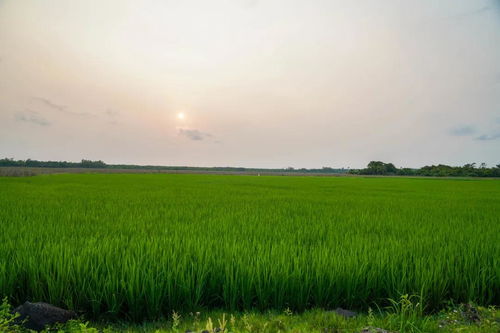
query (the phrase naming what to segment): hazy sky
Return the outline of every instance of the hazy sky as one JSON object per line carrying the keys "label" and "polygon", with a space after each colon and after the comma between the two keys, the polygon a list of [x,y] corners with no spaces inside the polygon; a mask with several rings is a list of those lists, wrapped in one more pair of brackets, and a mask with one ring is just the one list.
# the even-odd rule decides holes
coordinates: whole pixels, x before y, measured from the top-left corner
{"label": "hazy sky", "polygon": [[125,163],[206,166],[292,167],[362,167],[374,159],[412,167],[441,163],[457,165],[472,162],[500,163],[500,0],[210,0],[150,0],[144,1],[104,0],[0,0],[0,158],[59,160],[101,159],[109,163]]}

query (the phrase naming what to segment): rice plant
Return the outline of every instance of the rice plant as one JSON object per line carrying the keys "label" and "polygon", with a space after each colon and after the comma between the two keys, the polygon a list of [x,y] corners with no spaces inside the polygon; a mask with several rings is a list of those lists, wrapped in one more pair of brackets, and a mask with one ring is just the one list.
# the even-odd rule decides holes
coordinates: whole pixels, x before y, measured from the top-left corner
{"label": "rice plant", "polygon": [[460,302],[473,301],[483,305],[500,304],[500,180],[452,180],[448,179],[272,177],[196,175],[180,175],[64,174],[0,179],[0,296],[7,296],[13,305],[27,300],[48,302],[97,315],[118,315],[136,319],[169,316],[175,311],[194,311],[198,309],[259,310],[269,309],[299,311],[311,308],[342,307],[361,310],[377,304],[385,307],[388,299],[399,299],[403,294],[418,295],[426,311],[438,310],[449,301]]}

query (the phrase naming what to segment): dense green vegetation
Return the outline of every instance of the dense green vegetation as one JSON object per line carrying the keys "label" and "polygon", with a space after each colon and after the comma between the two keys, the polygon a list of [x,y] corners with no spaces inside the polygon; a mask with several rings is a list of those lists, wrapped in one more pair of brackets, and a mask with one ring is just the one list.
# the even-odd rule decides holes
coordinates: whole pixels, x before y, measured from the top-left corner
{"label": "dense green vegetation", "polygon": [[16,160],[9,158],[4,158],[0,160],[0,167],[54,168],[84,168],[118,170],[147,170],[170,171],[187,171],[202,172],[206,171],[217,172],[231,172],[278,173],[331,174],[343,174],[347,173],[357,175],[417,176],[446,177],[500,177],[500,164],[493,167],[489,168],[482,162],[477,168],[476,163],[470,163],[463,166],[450,166],[441,164],[437,165],[425,166],[421,168],[398,168],[392,163],[386,163],[379,161],[372,161],[363,169],[350,169],[325,167],[308,169],[304,168],[297,169],[292,167],[276,169],[233,167],[205,167],[171,166],[135,165],[121,164],[107,164],[102,161],[82,160],[79,162],[55,161],[41,161],[29,159],[25,160]]}
{"label": "dense green vegetation", "polygon": [[[126,321],[102,322],[89,322],[82,318],[62,324],[57,324],[47,327],[44,332],[92,333],[137,332],[148,333],[186,332],[197,333],[287,333],[375,333],[388,332],[411,333],[454,333],[458,332],[477,333],[498,333],[500,329],[500,310],[494,307],[478,307],[474,305],[464,304],[451,306],[436,314],[430,315],[424,315],[418,298],[404,295],[400,300],[394,300],[390,307],[382,309],[370,309],[364,314],[359,314],[354,317],[346,318],[331,311],[316,309],[310,310],[300,313],[295,313],[289,309],[282,311],[252,312],[243,312],[229,313],[221,311],[197,312],[180,312],[174,311],[169,315],[154,321],[137,323]],[[0,306],[0,333],[29,333],[16,320],[16,315],[11,313],[11,308],[8,303],[4,302]]]}
{"label": "dense green vegetation", "polygon": [[27,300],[48,302],[91,314],[120,315],[137,319],[171,314],[172,310],[193,311],[200,308],[237,310],[289,308],[294,311],[317,307],[363,309],[394,299],[405,293],[420,295],[427,311],[440,309],[449,301],[460,302],[475,301],[483,305],[500,303],[500,182],[493,180],[470,180],[342,177],[279,177],[184,175],[65,174],[15,178],[0,177],[0,295],[8,296],[11,303],[18,304]]}
{"label": "dense green vegetation", "polygon": [[102,161],[94,161],[83,159],[79,162],[55,161],[41,161],[29,159],[25,160],[16,160],[8,158],[0,159],[0,167],[36,167],[59,168],[105,168],[109,166]]}
{"label": "dense green vegetation", "polygon": [[275,169],[234,167],[200,167],[178,166],[165,166],[143,165],[117,164],[107,164],[102,161],[81,160],[81,162],[53,161],[41,161],[29,159],[25,160],[15,160],[11,158],[0,159],[0,167],[19,167],[42,168],[92,168],[116,170],[116,169],[133,170],[154,170],[167,171],[171,170],[182,171],[196,171],[201,172],[205,171],[228,172],[266,172],[291,173],[334,174],[346,173],[348,170],[343,168],[339,169],[328,167],[313,169],[296,169],[292,167]]}
{"label": "dense green vegetation", "polygon": [[500,164],[496,165],[495,167],[487,168],[485,163],[481,163],[479,167],[476,167],[476,163],[465,164],[464,166],[450,166],[441,164],[437,165],[425,166],[419,169],[405,168],[396,168],[394,164],[390,163],[386,163],[379,161],[371,161],[365,169],[350,170],[348,173],[362,175],[388,175],[411,176],[421,176],[444,177],[500,177]]}

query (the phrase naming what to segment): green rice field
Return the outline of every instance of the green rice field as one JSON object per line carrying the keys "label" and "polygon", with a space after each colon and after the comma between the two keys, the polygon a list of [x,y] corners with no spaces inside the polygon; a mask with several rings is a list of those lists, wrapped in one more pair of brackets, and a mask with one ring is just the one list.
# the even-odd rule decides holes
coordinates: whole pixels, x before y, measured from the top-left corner
{"label": "green rice field", "polygon": [[96,315],[106,314],[138,318],[153,318],[176,310],[193,311],[197,309],[266,310],[325,308],[341,307],[360,310],[387,303],[388,298],[397,299],[405,293],[422,297],[428,311],[438,310],[450,302],[473,301],[483,305],[500,304],[500,180],[403,178],[237,176],[189,175],[63,174],[28,177],[0,177],[0,296],[7,296],[13,305],[27,300],[47,302]]}

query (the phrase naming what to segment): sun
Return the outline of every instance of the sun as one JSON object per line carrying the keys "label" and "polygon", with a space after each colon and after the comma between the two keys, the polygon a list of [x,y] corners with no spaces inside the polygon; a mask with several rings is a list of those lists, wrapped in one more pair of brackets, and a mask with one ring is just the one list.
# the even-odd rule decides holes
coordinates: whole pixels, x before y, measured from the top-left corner
{"label": "sun", "polygon": [[181,112],[177,114],[177,118],[181,120],[184,120],[185,118],[185,114],[182,112]]}

